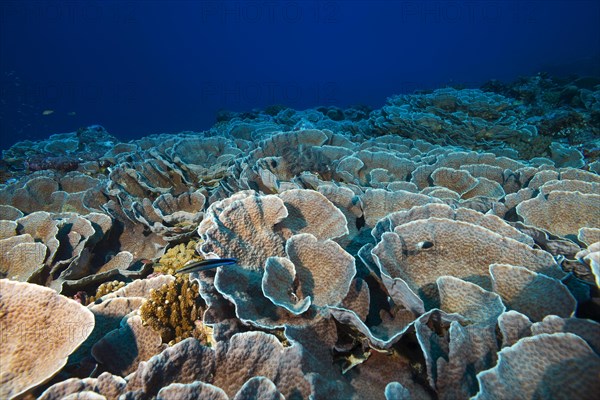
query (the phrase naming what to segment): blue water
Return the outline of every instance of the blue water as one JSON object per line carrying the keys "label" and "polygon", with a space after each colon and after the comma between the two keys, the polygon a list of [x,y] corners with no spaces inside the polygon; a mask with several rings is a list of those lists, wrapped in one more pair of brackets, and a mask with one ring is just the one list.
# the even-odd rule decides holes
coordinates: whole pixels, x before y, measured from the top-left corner
{"label": "blue water", "polygon": [[6,148],[18,140],[44,138],[54,133],[75,131],[79,127],[98,123],[123,141],[155,133],[208,129],[215,121],[215,114],[222,109],[241,111],[279,103],[298,109],[327,105],[365,104],[379,108],[389,95],[452,85],[477,87],[489,79],[509,80],[543,71],[558,75],[600,75],[600,2],[594,1],[322,1],[205,1],[201,2],[87,1],[19,1],[0,1],[0,75],[1,79],[0,148]]}

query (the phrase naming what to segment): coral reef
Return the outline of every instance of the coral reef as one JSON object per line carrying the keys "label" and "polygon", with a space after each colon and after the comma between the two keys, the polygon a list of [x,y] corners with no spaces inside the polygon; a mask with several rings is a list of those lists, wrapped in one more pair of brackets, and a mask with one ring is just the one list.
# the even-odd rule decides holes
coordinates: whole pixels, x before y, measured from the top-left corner
{"label": "coral reef", "polygon": [[[279,105],[243,113],[223,112],[209,131],[151,135],[124,144],[97,125],[37,142],[23,141],[4,151],[0,169],[0,309],[2,365],[0,397],[35,396],[45,400],[68,398],[342,398],[346,399],[589,398],[598,391],[600,319],[600,163],[600,80],[578,78],[558,79],[542,74],[507,84],[491,81],[479,89],[446,88],[390,97],[382,109],[322,107],[299,111]],[[192,274],[176,274],[187,262],[230,257],[238,261]],[[64,327],[74,323],[73,340],[63,340]],[[44,331],[43,341],[32,333]]]}

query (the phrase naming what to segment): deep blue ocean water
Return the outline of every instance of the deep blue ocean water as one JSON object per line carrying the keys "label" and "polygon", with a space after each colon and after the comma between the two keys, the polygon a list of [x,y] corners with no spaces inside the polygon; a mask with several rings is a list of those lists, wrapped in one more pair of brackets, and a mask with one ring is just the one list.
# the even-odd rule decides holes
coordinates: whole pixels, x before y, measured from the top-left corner
{"label": "deep blue ocean water", "polygon": [[476,87],[491,79],[506,81],[543,71],[558,75],[600,75],[600,2],[596,1],[174,1],[5,1],[0,2],[0,148],[5,149],[18,140],[47,138],[50,134],[75,131],[78,127],[99,124],[123,141],[154,133],[209,129],[219,109],[242,111],[278,104],[300,109],[326,105],[346,106],[359,103],[379,108],[390,95],[453,85]]}

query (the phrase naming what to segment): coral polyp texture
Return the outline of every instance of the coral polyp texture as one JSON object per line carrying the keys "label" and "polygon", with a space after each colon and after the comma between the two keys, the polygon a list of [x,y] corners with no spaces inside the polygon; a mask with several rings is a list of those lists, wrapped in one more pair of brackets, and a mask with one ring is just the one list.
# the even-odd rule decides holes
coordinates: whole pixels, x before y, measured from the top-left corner
{"label": "coral polyp texture", "polygon": [[[600,89],[542,75],[503,86],[494,81],[478,89],[446,89],[390,97],[381,109],[322,107],[299,111],[276,105],[259,112],[219,114],[219,122],[207,131],[154,135],[123,143],[97,125],[37,142],[23,141],[4,151],[0,187],[0,398],[179,399],[438,399],[595,398],[600,390],[600,160]],[[199,266],[188,275],[177,272],[192,262]],[[569,101],[558,96],[568,86]]]}

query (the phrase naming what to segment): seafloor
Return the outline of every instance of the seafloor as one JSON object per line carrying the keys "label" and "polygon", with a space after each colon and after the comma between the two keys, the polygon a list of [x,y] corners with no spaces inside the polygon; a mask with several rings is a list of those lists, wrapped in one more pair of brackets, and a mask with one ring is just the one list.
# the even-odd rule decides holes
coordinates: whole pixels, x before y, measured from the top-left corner
{"label": "seafloor", "polygon": [[[120,141],[98,125],[35,142],[21,141],[3,152],[0,170],[0,398],[81,399],[284,399],[595,399],[600,391],[600,78],[557,79],[542,74],[507,84],[491,81],[480,89],[449,88],[391,97],[381,109],[321,107],[299,111],[280,106],[244,113],[222,112],[210,131],[154,135],[128,142]],[[211,258],[237,258],[237,263],[190,274],[175,273],[188,262]]]}

